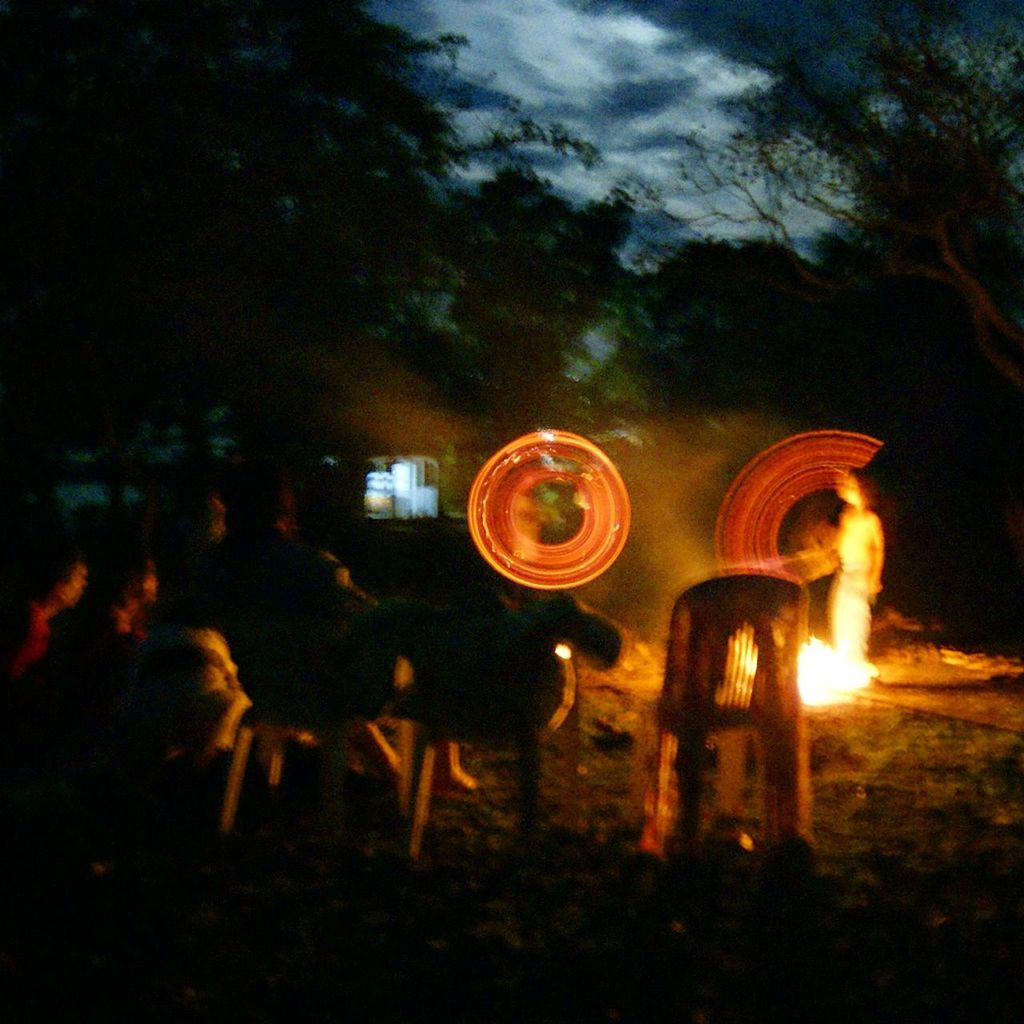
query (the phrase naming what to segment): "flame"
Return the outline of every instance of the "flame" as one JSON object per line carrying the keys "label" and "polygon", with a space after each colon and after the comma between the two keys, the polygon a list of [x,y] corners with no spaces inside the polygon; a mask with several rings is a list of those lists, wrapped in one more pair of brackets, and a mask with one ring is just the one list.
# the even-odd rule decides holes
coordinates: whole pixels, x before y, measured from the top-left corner
{"label": "flame", "polygon": [[842,654],[824,642],[812,636],[802,648],[798,659],[798,675],[801,700],[805,705],[818,706],[848,700],[850,692],[865,688],[878,674],[877,669],[869,663],[854,660]]}
{"label": "flame", "polygon": [[561,659],[567,661],[571,659],[572,655],[571,649],[567,644],[559,642],[555,647],[554,650],[555,655]]}

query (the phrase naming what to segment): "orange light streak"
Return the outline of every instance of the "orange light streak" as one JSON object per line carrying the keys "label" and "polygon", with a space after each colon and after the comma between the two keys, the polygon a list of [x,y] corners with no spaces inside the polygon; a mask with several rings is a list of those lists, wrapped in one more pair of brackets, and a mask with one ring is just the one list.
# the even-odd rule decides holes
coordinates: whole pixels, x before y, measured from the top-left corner
{"label": "orange light streak", "polygon": [[[490,565],[507,578],[536,589],[555,590],[581,585],[595,579],[615,561],[625,544],[630,524],[630,504],[627,489],[616,467],[600,448],[582,436],[559,430],[538,430],[507,443],[484,464],[474,481],[468,499],[469,530],[479,552]],[[575,503],[580,513],[580,527],[570,539],[550,544],[540,540],[535,491],[542,483],[571,484],[575,491]]]}
{"label": "orange light streak", "polygon": [[863,468],[873,457],[884,443],[867,435],[839,430],[818,430],[790,436],[766,449],[747,463],[733,481],[720,506],[715,525],[715,549],[719,566],[727,571],[759,572],[788,576],[778,549],[778,535],[785,516],[799,500],[814,492],[834,488],[846,470]]}

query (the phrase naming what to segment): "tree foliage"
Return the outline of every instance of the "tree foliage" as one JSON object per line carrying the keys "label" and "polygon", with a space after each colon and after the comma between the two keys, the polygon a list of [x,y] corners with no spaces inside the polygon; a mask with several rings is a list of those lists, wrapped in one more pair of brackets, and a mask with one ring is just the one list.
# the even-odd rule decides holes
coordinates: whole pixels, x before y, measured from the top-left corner
{"label": "tree foliage", "polygon": [[421,97],[411,83],[413,69],[433,47],[371,20],[354,0],[318,5],[292,0],[198,0],[188,3],[15,1],[0,8],[0,215],[5,225],[5,270],[2,283],[3,375],[10,428],[34,453],[71,443],[115,446],[140,416],[188,417],[226,401],[251,420],[279,405],[281,416],[309,401],[312,370],[302,353],[319,347],[351,349],[359,337],[388,323],[395,300],[428,279],[436,262],[431,230],[438,212],[437,189],[453,159],[454,143],[446,115]]}
{"label": "tree foliage", "polygon": [[[770,90],[747,97],[744,124],[723,152],[713,153],[697,139],[690,140],[695,162],[690,184],[714,196],[718,219],[745,219],[790,249],[810,294],[829,295],[839,288],[878,274],[931,280],[956,293],[968,308],[975,340],[986,357],[1009,381],[1024,388],[1024,329],[1021,325],[1020,231],[1024,207],[1024,37],[1017,26],[992,26],[981,34],[950,17],[938,17],[932,5],[918,3],[900,14],[880,12],[865,46],[854,48],[844,70],[822,81],[797,56],[777,62]],[[809,232],[833,226],[828,272],[807,261]]]}
{"label": "tree foliage", "polygon": [[[418,387],[455,410],[480,416],[497,437],[565,407],[565,362],[613,283],[628,210],[621,196],[579,210],[529,170],[528,155],[538,147],[589,163],[597,154],[558,125],[538,125],[523,114],[470,140],[456,135],[448,110],[425,93],[426,70],[456,59],[458,39],[419,40],[370,18],[359,0],[197,0],[175,5],[133,0],[14,0],[0,6],[0,217],[5,225],[5,271],[0,282],[0,415],[13,445],[8,465],[23,489],[44,491],[53,460],[70,446],[106,449],[124,477],[134,472],[131,439],[149,424],[178,424],[198,449],[210,434],[210,417],[228,412],[232,430],[282,455],[336,444],[397,410],[382,400],[354,426],[345,406],[375,391],[393,398]],[[452,172],[471,159],[500,169],[473,185]]]}
{"label": "tree foliage", "polygon": [[450,314],[470,349],[478,353],[475,396],[480,408],[488,411],[496,435],[505,436],[517,429],[564,424],[581,414],[574,400],[575,385],[566,373],[568,360],[579,353],[588,330],[601,320],[622,272],[615,254],[628,228],[628,204],[622,196],[576,208],[535,175],[508,167],[460,202],[459,214],[467,226],[459,261],[463,273],[454,294]]}

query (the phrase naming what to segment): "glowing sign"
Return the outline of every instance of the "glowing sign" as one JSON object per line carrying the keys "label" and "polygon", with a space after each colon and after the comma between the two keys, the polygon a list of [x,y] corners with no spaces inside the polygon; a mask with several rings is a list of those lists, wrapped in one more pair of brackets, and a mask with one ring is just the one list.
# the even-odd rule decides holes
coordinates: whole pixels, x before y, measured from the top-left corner
{"label": "glowing sign", "polygon": [[814,492],[834,488],[846,470],[861,468],[867,464],[884,443],[867,435],[837,430],[819,430],[791,436],[769,447],[746,464],[730,486],[719,509],[715,530],[716,556],[721,567],[734,571],[739,567],[751,572],[764,571],[778,574],[781,558],[777,546],[779,531],[786,515],[799,500]]}
{"label": "glowing sign", "polygon": [[500,448],[481,468],[471,488],[468,503],[469,528],[476,547],[488,563],[505,577],[534,588],[553,590],[582,585],[597,577],[616,560],[626,541],[631,517],[627,490],[615,466],[600,448],[581,436],[563,431],[546,429],[525,435]]}

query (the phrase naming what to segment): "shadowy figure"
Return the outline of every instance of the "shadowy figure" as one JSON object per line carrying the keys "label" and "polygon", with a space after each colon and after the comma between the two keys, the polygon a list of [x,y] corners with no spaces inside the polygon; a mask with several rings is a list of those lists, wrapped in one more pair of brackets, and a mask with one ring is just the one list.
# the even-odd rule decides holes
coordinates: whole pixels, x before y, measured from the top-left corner
{"label": "shadowy figure", "polygon": [[581,607],[569,594],[535,600],[511,609],[493,594],[442,608],[411,600],[386,602],[360,616],[352,628],[353,662],[363,674],[390,681],[397,658],[405,659],[411,669],[405,687],[398,690],[390,711],[397,717],[412,719],[426,726],[431,741],[468,740],[516,745],[519,756],[521,830],[528,835],[536,823],[539,776],[539,731],[554,717],[566,699],[564,668],[554,649],[561,640],[570,643],[582,654],[608,666],[617,660],[621,647],[620,633],[608,620]]}
{"label": "shadowy figure", "polygon": [[224,508],[224,536],[199,559],[194,589],[198,613],[222,629],[238,667],[240,677],[259,717],[311,728],[357,716],[376,717],[389,693],[377,688],[366,688],[346,670],[344,642],[349,618],[374,601],[352,582],[348,571],[335,557],[299,541],[293,493],[285,473],[271,462],[257,461],[230,465],[219,492]]}
{"label": "shadowy figure", "polygon": [[834,577],[829,600],[829,616],[834,650],[855,662],[867,665],[868,643],[871,626],[872,606],[882,587],[882,573],[885,552],[883,531],[880,520],[873,508],[873,493],[867,481],[851,472],[836,486],[836,493],[846,503],[840,515],[835,542],[839,565]]}
{"label": "shadowy figure", "polygon": [[241,718],[251,704],[238,679],[237,669],[223,635],[187,599],[177,598],[158,608],[135,657],[116,725],[113,762],[127,826],[164,830],[178,838],[211,831],[223,791],[227,762]]}
{"label": "shadowy figure", "polygon": [[20,596],[6,609],[0,629],[0,671],[2,675],[3,766],[1,771],[5,782],[34,779],[66,771],[65,745],[71,715],[67,694],[79,683],[53,641],[55,620],[78,604],[86,589],[89,571],[83,551],[61,536],[55,535],[27,544],[21,555]]}
{"label": "shadowy figure", "polygon": [[68,696],[73,712],[79,744],[92,762],[107,761],[112,754],[117,723],[140,648],[146,636],[158,595],[159,581],[155,561],[147,554],[130,547],[127,551],[106,551],[106,557],[95,559],[90,588],[82,607],[83,622],[78,632],[76,658],[80,683]]}
{"label": "shadowy figure", "polygon": [[77,605],[86,590],[89,572],[85,556],[80,549],[59,538],[51,538],[30,546],[28,552],[23,555],[24,565],[21,578],[21,593],[6,613],[0,654],[3,676],[7,681],[8,701],[31,700],[31,687],[42,685],[38,680],[45,669],[52,636],[52,622],[57,615]]}
{"label": "shadowy figure", "polygon": [[138,649],[118,727],[122,769],[126,775],[152,776],[161,764],[176,761],[187,768],[201,770],[232,747],[240,719],[252,703],[242,688],[224,634],[211,626],[189,601],[182,599],[164,608]]}

